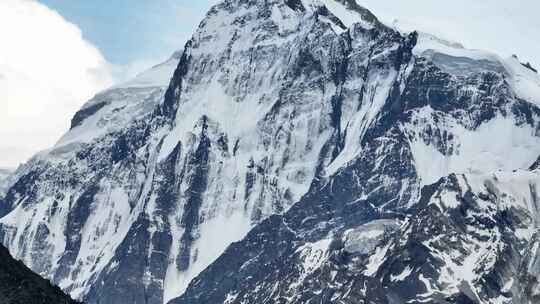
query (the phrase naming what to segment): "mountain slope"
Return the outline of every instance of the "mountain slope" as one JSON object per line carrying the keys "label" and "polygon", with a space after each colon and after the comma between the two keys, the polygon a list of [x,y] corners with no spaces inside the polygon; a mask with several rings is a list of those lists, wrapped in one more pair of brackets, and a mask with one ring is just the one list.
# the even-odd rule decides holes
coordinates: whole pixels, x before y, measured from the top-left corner
{"label": "mountain slope", "polygon": [[[332,231],[321,239],[305,238],[319,232],[294,222],[293,209],[282,218],[272,218],[253,230],[244,241],[235,244],[221,257],[195,280],[184,295],[170,303],[259,303],[266,300],[275,303],[521,303],[537,302],[538,272],[537,262],[538,207],[537,188],[540,182],[540,171],[499,172],[489,175],[451,175],[424,189],[418,203],[398,216],[387,214],[381,215],[365,206],[361,212],[357,212],[354,224]],[[344,220],[335,216],[328,221],[336,222]],[[268,248],[280,248],[279,252]]]}
{"label": "mountain slope", "polygon": [[77,304],[71,298],[63,293],[58,287],[54,286],[48,281],[35,274],[22,263],[13,259],[5,247],[0,245],[0,297],[3,304],[55,304],[70,303]]}
{"label": "mountain slope", "polygon": [[[361,300],[393,303],[416,298],[424,290],[421,284],[394,291],[395,297],[386,298],[383,285],[377,285],[378,268],[362,269],[386,258],[378,241],[369,239],[367,248],[351,243],[343,248],[353,252],[351,259],[336,254],[344,237],[363,240],[362,231],[390,236],[416,216],[428,199],[424,193],[452,174],[486,176],[498,170],[528,169],[540,156],[538,92],[539,77],[514,59],[504,60],[489,53],[467,50],[428,35],[402,34],[378,21],[376,17],[353,1],[315,0],[226,0],[212,8],[182,52],[125,85],[100,93],[75,115],[71,129],[53,149],[42,152],[17,171],[14,182],[1,200],[0,241],[34,270],[50,278],[74,296],[90,303],[165,303],[174,298],[180,303],[261,303],[269,299],[282,303],[328,302],[337,297],[346,304]],[[459,286],[441,286],[438,293],[459,297]],[[470,286],[491,292],[495,289],[468,281]],[[164,74],[177,64],[170,83]],[[524,250],[514,256],[519,263],[527,257]],[[374,287],[370,294],[362,293],[364,283]],[[432,272],[422,278],[441,279]],[[425,222],[438,214],[423,214]],[[504,244],[518,248],[513,239]],[[350,271],[333,271],[338,265]],[[537,276],[533,270],[522,275]],[[522,235],[514,240],[531,239]]]}
{"label": "mountain slope", "polygon": [[[458,266],[449,272],[457,282],[445,282],[443,261],[453,262],[445,256],[430,259],[428,254],[435,255],[436,249],[417,248],[421,233],[411,233],[411,253],[401,258],[412,259],[417,253],[429,269],[408,285],[392,284],[392,274],[400,282],[411,272],[418,273],[419,268],[406,268],[401,260],[396,266],[388,265],[379,272],[377,266],[385,262],[388,245],[370,241],[369,250],[358,258],[340,254],[339,240],[347,233],[379,221],[390,221],[396,227],[419,215],[429,197],[424,194],[432,185],[451,173],[488,174],[497,170],[527,169],[539,153],[538,131],[538,90],[540,82],[537,75],[525,69],[514,59],[504,60],[485,52],[471,51],[422,35],[412,51],[411,61],[399,62],[404,75],[393,82],[377,116],[363,133],[346,134],[351,141],[358,141],[348,149],[346,139],[344,147],[329,168],[337,162],[342,166],[325,182],[314,181],[309,192],[282,217],[274,216],[254,228],[243,241],[234,244],[214,263],[192,282],[185,294],[171,303],[260,303],[266,301],[285,303],[339,302],[344,303],[372,302],[383,303],[425,302],[474,303],[527,303],[534,300],[533,288],[522,291],[528,280],[512,283],[510,279],[522,270],[517,266],[509,269],[501,266],[507,261],[504,256],[485,269],[498,274],[493,278],[481,273],[468,279]],[[513,263],[524,264],[530,253],[522,244],[531,241],[531,234],[525,235],[513,231],[514,227],[497,218],[497,225],[506,226],[508,238],[498,243],[511,249]],[[521,195],[534,207],[536,193],[527,187],[538,182],[538,174],[531,174],[527,183],[515,182],[523,192],[500,192],[498,196]],[[520,207],[518,220],[514,225],[534,231],[535,227],[528,219],[536,216],[534,209]],[[364,113],[373,108],[372,98],[361,103],[358,118],[362,125],[366,123]],[[354,44],[354,33],[367,30],[361,24],[351,26],[347,37]],[[476,249],[473,234],[470,247],[456,249],[465,256]],[[427,224],[442,216],[432,213],[423,215]],[[373,37],[382,36],[379,29],[368,29]],[[432,229],[437,226],[420,223],[418,229]],[[496,197],[485,199],[498,206]],[[407,238],[401,235],[395,239],[406,242]],[[349,76],[353,66],[346,69]],[[478,260],[467,260],[475,265]],[[355,126],[352,130],[363,130]]]}
{"label": "mountain slope", "polygon": [[140,75],[134,80],[101,93],[85,104],[72,120],[72,127],[53,148],[36,155],[16,172],[13,183],[2,200],[3,209],[10,213],[1,219],[3,241],[14,255],[35,271],[50,279],[75,297],[82,298],[96,278],[108,266],[113,266],[112,258],[138,215],[135,205],[141,195],[140,185],[144,183],[148,158],[145,141],[152,126],[147,124],[162,99],[171,76],[167,78],[163,74],[172,74],[179,60],[178,54],[166,62]]}
{"label": "mountain slope", "polygon": [[0,168],[0,196],[4,194],[4,193],[8,187],[9,179],[13,172],[13,170],[11,169],[4,168]]}

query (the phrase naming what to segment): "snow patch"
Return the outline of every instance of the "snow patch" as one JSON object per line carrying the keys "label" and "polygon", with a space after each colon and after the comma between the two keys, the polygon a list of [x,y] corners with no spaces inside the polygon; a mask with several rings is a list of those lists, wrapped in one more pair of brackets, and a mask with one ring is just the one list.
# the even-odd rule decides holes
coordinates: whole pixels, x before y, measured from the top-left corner
{"label": "snow patch", "polygon": [[392,244],[389,243],[382,247],[377,247],[375,253],[371,255],[367,264],[366,263],[366,268],[363,273],[367,276],[372,276],[376,274],[380,267],[384,262],[388,251],[392,245]]}
{"label": "snow patch", "polygon": [[308,243],[297,249],[297,252],[301,252],[302,267],[306,273],[310,273],[319,268],[320,268],[324,261],[329,247],[332,239],[324,239],[317,242],[312,243]]}
{"label": "snow patch", "polygon": [[408,264],[405,269],[399,274],[397,275],[393,275],[393,273],[390,277],[390,280],[393,282],[401,281],[405,280],[412,272],[413,270]]}
{"label": "snow patch", "polygon": [[[429,106],[416,113],[421,128],[429,125],[442,130],[447,130],[454,138],[448,141],[448,145],[452,147],[453,151],[446,151],[444,155],[434,144],[425,142],[418,134],[414,135],[410,145],[418,176],[420,177],[422,185],[428,185],[437,182],[440,178],[453,173],[487,173],[499,170],[510,171],[517,169],[527,169],[537,158],[540,153],[540,137],[536,136],[536,130],[528,125],[517,126],[512,118],[497,117],[481,125],[475,130],[469,130],[453,119],[439,120],[436,124],[433,117],[434,112]],[[408,126],[409,132],[415,133],[419,126]]]}

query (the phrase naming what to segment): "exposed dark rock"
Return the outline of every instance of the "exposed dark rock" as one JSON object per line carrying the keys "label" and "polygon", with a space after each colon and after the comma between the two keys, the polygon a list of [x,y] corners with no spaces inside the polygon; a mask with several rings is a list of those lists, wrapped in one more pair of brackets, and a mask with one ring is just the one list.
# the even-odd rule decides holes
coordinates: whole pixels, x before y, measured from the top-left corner
{"label": "exposed dark rock", "polygon": [[4,304],[74,304],[78,303],[65,294],[60,289],[27,268],[23,263],[12,258],[12,257],[6,248],[0,245],[0,302]]}

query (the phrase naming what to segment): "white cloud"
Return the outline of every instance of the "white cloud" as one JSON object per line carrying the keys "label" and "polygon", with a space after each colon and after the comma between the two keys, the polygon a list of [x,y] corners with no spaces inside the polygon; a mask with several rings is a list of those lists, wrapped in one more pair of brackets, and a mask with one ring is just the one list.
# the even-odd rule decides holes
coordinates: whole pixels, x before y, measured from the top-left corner
{"label": "white cloud", "polygon": [[1,0],[0,5],[0,166],[14,166],[25,161],[37,151],[51,147],[69,127],[70,119],[85,101],[97,92],[111,85],[113,81],[110,66],[95,47],[83,39],[80,29],[67,21],[56,12],[32,0]]}

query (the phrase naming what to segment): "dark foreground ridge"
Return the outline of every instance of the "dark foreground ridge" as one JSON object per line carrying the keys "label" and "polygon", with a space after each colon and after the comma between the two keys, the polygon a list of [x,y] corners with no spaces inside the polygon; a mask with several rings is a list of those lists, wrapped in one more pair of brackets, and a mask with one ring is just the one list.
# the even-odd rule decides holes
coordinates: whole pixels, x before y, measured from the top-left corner
{"label": "dark foreground ridge", "polygon": [[67,295],[63,293],[60,289],[27,268],[23,263],[12,258],[12,257],[6,248],[0,245],[0,303],[5,304],[55,304],[80,303],[73,300]]}

